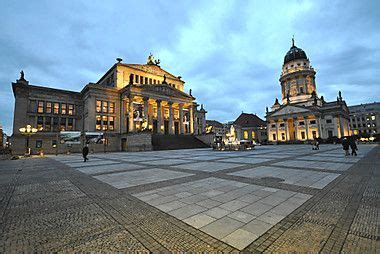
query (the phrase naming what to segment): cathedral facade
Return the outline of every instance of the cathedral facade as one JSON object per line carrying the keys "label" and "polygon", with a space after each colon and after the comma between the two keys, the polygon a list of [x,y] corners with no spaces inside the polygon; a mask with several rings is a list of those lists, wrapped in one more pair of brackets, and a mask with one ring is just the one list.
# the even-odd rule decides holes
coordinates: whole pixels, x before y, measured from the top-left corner
{"label": "cathedral facade", "polygon": [[[12,85],[15,100],[14,121],[13,127],[12,146],[15,153],[23,153],[26,146],[30,147],[33,153],[38,153],[41,149],[46,153],[59,153],[66,152],[69,143],[70,150],[78,152],[85,143],[84,136],[99,135],[103,141],[90,146],[94,151],[101,150],[113,151],[128,150],[147,150],[152,149],[149,135],[155,134],[162,135],[194,135],[204,133],[206,125],[205,116],[206,112],[204,108],[196,103],[195,98],[190,91],[185,93],[185,83],[180,76],[176,76],[161,68],[159,60],[155,60],[151,54],[145,64],[135,64],[123,63],[119,57],[116,63],[95,83],[89,83],[79,92],[32,85],[25,79],[23,71],[19,79]],[[19,130],[28,125],[37,129],[37,133],[28,137],[27,146],[25,137]],[[64,142],[63,135],[78,135],[80,132],[80,142]]]}
{"label": "cathedral facade", "polygon": [[316,138],[327,139],[335,137],[339,138],[350,135],[349,116],[349,110],[339,91],[336,101],[326,102],[323,96],[318,96],[315,79],[316,71],[311,65],[306,53],[301,49],[296,47],[293,39],[291,48],[285,55],[280,78],[281,93],[282,95],[280,102],[277,98],[270,109],[266,109],[268,140],[272,142],[281,142],[304,141],[316,139]]}

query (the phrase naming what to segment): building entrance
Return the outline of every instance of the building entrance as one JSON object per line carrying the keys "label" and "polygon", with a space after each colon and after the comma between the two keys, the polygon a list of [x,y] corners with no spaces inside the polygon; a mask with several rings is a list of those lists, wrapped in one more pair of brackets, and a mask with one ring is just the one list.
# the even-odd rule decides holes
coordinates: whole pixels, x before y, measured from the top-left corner
{"label": "building entrance", "polygon": [[295,133],[294,126],[294,122],[293,118],[288,119],[287,121],[289,140],[295,140]]}
{"label": "building entrance", "polygon": [[179,135],[179,122],[174,122],[174,131],[175,135]]}
{"label": "building entrance", "polygon": [[153,120],[153,133],[157,133],[158,132],[157,129],[157,124],[158,126],[157,120]]}
{"label": "building entrance", "polygon": [[164,120],[164,134],[167,135],[169,134],[169,121],[168,120]]}

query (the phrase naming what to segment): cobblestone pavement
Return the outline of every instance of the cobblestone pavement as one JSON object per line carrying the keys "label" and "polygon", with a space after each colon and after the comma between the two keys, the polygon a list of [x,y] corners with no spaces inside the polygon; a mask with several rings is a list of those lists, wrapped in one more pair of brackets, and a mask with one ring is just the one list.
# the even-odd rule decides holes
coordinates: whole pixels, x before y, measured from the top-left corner
{"label": "cobblestone pavement", "polygon": [[380,148],[373,145],[360,145],[358,157],[344,157],[340,146],[323,145],[319,151],[311,151],[310,146],[298,145],[283,146],[263,146],[251,151],[237,152],[217,152],[206,149],[143,152],[139,153],[111,153],[90,155],[90,162],[83,163],[78,154],[0,162],[0,253],[19,252],[92,252],[106,251],[113,252],[238,252],[316,252],[375,253],[379,246],[379,228]]}

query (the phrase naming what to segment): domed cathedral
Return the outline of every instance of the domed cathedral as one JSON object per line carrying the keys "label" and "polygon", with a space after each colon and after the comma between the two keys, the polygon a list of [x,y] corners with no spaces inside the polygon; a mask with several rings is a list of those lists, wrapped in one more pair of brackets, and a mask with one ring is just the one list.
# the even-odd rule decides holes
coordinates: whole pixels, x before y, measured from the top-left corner
{"label": "domed cathedral", "polygon": [[267,106],[266,112],[268,136],[269,141],[276,142],[287,142],[312,140],[317,138],[326,139],[337,137],[339,138],[350,134],[349,125],[349,111],[340,91],[336,100],[331,102],[326,102],[322,95],[320,98],[317,93],[315,78],[316,72],[312,66],[304,50],[296,46],[293,38],[291,47],[285,56],[280,77],[281,95],[282,93],[281,104],[277,98],[269,111]]}

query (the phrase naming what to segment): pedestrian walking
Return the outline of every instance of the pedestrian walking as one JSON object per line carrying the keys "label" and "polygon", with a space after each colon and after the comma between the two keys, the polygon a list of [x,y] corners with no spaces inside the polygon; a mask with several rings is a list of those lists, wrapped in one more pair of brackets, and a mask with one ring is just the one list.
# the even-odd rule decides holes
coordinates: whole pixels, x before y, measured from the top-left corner
{"label": "pedestrian walking", "polygon": [[85,163],[88,159],[87,157],[89,152],[89,149],[87,145],[85,145],[82,150],[82,153],[84,160]]}
{"label": "pedestrian walking", "polygon": [[347,137],[344,137],[342,140],[342,145],[344,152],[345,150],[345,155],[346,157],[349,156],[350,152],[349,154],[349,139],[348,141]]}
{"label": "pedestrian walking", "polygon": [[356,151],[358,150],[357,145],[354,138],[352,137],[350,140],[349,145],[351,149],[351,155],[353,156],[357,156],[357,152]]}
{"label": "pedestrian walking", "polygon": [[319,150],[319,142],[320,141],[316,140],[316,150]]}

